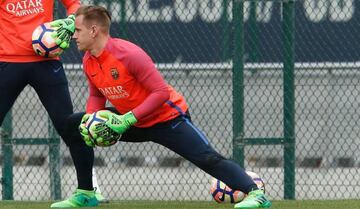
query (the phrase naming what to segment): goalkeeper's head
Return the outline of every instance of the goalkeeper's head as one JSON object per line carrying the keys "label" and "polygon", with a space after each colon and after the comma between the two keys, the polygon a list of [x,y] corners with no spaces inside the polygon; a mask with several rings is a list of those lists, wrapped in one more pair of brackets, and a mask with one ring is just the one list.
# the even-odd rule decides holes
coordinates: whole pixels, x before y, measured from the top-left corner
{"label": "goalkeeper's head", "polygon": [[73,37],[77,43],[78,49],[83,51],[90,50],[90,52],[93,48],[97,48],[95,45],[106,40],[109,36],[111,21],[111,16],[108,10],[100,6],[86,5],[80,7],[75,14],[75,32]]}
{"label": "goalkeeper's head", "polygon": [[102,31],[106,33],[106,32],[109,33],[111,22],[111,16],[109,12],[104,7],[98,6],[86,5],[80,7],[75,14],[76,17],[82,15],[83,15],[83,24],[90,28],[95,25],[99,27]]}

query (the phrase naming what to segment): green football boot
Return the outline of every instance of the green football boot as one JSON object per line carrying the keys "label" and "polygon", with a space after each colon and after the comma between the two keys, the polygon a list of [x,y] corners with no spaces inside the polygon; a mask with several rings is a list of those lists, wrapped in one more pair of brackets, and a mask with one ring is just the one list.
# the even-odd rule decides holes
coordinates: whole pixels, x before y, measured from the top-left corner
{"label": "green football boot", "polygon": [[95,196],[95,191],[93,191],[77,189],[73,195],[68,199],[58,202],[52,204],[51,207],[52,208],[68,208],[87,207],[91,207],[98,206],[98,201]]}
{"label": "green football boot", "polygon": [[234,208],[237,209],[259,208],[267,208],[271,207],[271,203],[266,197],[264,193],[264,191],[259,189],[260,190],[256,190],[249,192],[247,196],[240,202],[236,204],[235,204]]}

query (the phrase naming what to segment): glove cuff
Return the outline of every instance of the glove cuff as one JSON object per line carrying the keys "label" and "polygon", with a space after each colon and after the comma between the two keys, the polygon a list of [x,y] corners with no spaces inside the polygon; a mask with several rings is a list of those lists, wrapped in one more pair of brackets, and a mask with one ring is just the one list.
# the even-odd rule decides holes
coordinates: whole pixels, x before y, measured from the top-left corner
{"label": "glove cuff", "polygon": [[123,115],[125,120],[127,121],[129,125],[132,125],[136,123],[137,121],[137,120],[133,113],[131,111]]}
{"label": "glove cuff", "polygon": [[72,14],[67,17],[67,18],[72,20],[75,21],[75,16],[76,15]]}

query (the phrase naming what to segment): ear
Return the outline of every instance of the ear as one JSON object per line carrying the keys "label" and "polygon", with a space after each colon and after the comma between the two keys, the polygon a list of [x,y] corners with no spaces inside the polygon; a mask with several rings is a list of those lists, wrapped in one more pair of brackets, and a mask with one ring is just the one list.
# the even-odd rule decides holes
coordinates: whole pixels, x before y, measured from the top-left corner
{"label": "ear", "polygon": [[96,25],[92,25],[90,29],[90,33],[92,38],[95,38],[99,32],[99,27]]}

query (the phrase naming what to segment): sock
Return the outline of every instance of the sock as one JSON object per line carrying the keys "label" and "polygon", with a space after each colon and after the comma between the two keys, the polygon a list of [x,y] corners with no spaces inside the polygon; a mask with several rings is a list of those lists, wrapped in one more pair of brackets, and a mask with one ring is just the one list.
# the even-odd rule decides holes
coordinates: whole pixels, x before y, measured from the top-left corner
{"label": "sock", "polygon": [[94,167],[92,170],[92,181],[94,190],[98,193],[101,193],[101,191],[97,181],[97,177],[96,172]]}
{"label": "sock", "polygon": [[77,144],[73,144],[69,147],[71,156],[73,160],[75,167],[77,175],[78,185],[78,189],[87,190],[94,190],[92,183],[92,170],[94,158],[94,153],[93,148],[87,146],[83,143],[75,143]]}

